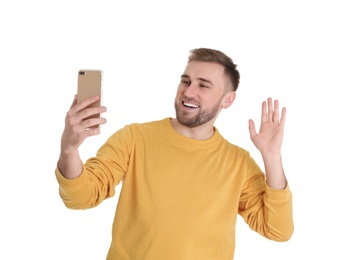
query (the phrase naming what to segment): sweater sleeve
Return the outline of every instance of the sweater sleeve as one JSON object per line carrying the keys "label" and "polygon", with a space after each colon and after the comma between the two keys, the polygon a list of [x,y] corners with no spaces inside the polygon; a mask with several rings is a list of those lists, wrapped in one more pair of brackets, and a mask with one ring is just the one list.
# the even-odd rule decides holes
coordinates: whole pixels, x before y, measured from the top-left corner
{"label": "sweater sleeve", "polygon": [[278,190],[270,188],[265,181],[265,177],[253,159],[250,159],[247,174],[249,177],[243,187],[239,205],[239,214],[243,217],[245,222],[250,226],[250,228],[267,238],[276,241],[286,241],[290,239],[293,233],[294,229],[292,207],[292,194],[288,184],[284,190]]}
{"label": "sweater sleeve", "polygon": [[132,138],[128,127],[125,127],[113,134],[100,148],[97,152],[95,157],[88,159],[83,165],[83,170],[80,176],[71,180],[64,177],[56,167],[55,173],[59,185],[59,193],[66,207],[73,209],[86,209],[98,206],[103,200],[114,196],[115,192],[115,186],[119,184],[123,179],[128,167],[131,142]]}

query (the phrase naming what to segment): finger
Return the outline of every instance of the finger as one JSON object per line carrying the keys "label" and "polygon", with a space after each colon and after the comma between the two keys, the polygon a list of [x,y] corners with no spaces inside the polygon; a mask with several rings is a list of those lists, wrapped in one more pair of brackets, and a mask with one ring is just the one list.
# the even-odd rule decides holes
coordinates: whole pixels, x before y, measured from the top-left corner
{"label": "finger", "polygon": [[90,105],[98,101],[101,98],[98,96],[92,96],[88,98],[84,100],[83,100],[79,103],[77,103],[76,110],[76,112],[78,112],[84,109]]}
{"label": "finger", "polygon": [[267,117],[267,121],[268,121],[272,122],[273,120],[273,109],[272,102],[272,98],[268,98],[267,101],[268,112]]}
{"label": "finger", "polygon": [[99,100],[99,96],[93,96],[84,100],[79,103],[75,103],[77,104],[71,108],[70,113],[73,116],[79,121],[81,121],[88,117],[89,117],[95,114],[98,114],[105,110],[105,108],[103,107],[86,108],[90,105],[98,101]]}
{"label": "finger", "polygon": [[279,101],[277,100],[274,101],[273,116],[273,122],[276,122],[278,125],[279,121]]}
{"label": "finger", "polygon": [[285,106],[284,108],[283,106],[282,111],[280,122],[280,125],[284,126],[286,118],[286,111],[287,113]]}
{"label": "finger", "polygon": [[250,139],[253,140],[256,134],[256,130],[254,122],[252,119],[249,119],[249,127]]}
{"label": "finger", "polygon": [[85,130],[86,129],[99,128],[99,127],[107,122],[107,120],[106,119],[101,117],[102,118],[90,118],[83,120],[81,124]]}
{"label": "finger", "polygon": [[100,128],[87,128],[85,129],[86,135],[86,137],[95,136],[95,135],[99,135],[101,131]]}
{"label": "finger", "polygon": [[267,121],[267,114],[266,110],[267,112],[266,107],[266,101],[263,101],[262,103],[262,107],[261,112],[262,110],[261,117],[261,122],[263,123]]}
{"label": "finger", "polygon": [[77,113],[77,117],[82,121],[87,119],[90,118],[98,118],[100,117],[102,113],[106,112],[107,108],[103,106],[99,106],[99,107],[86,108]]}

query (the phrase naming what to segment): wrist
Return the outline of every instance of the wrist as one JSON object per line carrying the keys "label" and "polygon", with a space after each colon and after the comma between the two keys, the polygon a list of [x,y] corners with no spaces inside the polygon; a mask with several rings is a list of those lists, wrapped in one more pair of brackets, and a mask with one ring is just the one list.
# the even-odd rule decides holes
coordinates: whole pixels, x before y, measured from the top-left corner
{"label": "wrist", "polygon": [[281,154],[280,152],[276,152],[264,151],[266,152],[261,152],[262,157],[264,161],[267,160],[281,160]]}

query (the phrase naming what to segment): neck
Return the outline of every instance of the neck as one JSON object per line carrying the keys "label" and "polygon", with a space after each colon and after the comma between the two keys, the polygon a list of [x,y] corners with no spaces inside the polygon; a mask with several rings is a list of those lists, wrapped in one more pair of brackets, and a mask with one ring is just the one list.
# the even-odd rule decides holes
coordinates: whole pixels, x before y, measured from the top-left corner
{"label": "neck", "polygon": [[170,122],[175,131],[184,136],[190,138],[197,140],[204,140],[208,139],[213,136],[214,132],[214,128],[212,122],[208,122],[202,125],[193,128],[185,126],[179,123],[176,118],[172,118]]}

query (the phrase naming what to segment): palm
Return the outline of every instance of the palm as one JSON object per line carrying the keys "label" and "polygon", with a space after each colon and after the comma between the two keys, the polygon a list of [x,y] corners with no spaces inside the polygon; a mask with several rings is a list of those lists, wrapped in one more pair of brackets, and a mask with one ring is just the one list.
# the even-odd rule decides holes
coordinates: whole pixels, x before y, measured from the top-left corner
{"label": "palm", "polygon": [[284,126],[286,115],[286,108],[283,108],[281,117],[280,119],[279,112],[279,104],[278,100],[274,100],[274,106],[272,103],[272,99],[268,98],[267,103],[265,100],[262,104],[261,124],[258,134],[256,131],[255,125],[253,120],[249,120],[249,125],[250,137],[252,141],[256,147],[260,152],[279,153],[281,149],[283,138]]}

